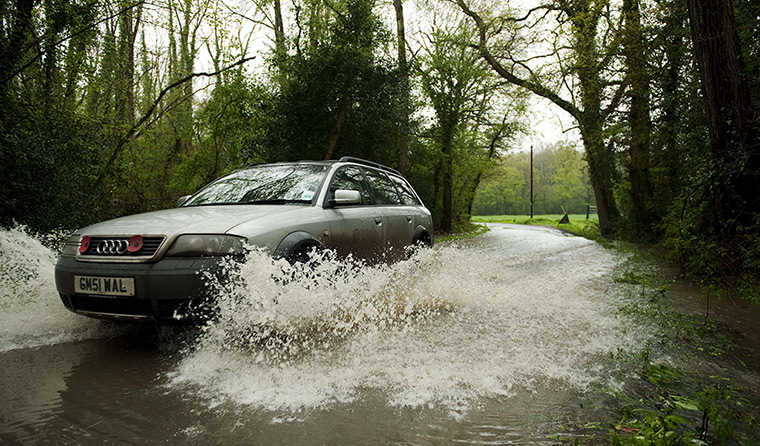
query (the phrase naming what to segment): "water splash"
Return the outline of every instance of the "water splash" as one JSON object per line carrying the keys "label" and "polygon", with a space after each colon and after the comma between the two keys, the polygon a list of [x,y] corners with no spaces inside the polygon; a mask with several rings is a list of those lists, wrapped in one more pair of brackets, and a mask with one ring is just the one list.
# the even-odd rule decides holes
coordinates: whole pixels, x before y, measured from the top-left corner
{"label": "water splash", "polygon": [[440,407],[457,417],[483,398],[507,398],[519,392],[557,386],[581,391],[595,385],[615,386],[615,380],[599,361],[611,354],[638,352],[649,335],[617,312],[626,294],[609,277],[621,258],[584,239],[543,231],[503,231],[485,236],[486,243],[424,251],[407,261],[389,266],[356,266],[329,258],[296,270],[254,252],[220,294],[220,318],[210,323],[170,376],[173,388],[191,386],[214,405],[227,401],[261,410],[298,412],[356,400],[369,392],[379,391],[393,407]]}
{"label": "water splash", "polygon": [[10,229],[0,229],[0,301],[0,352],[23,348],[27,348],[106,336],[119,331],[118,327],[72,314],[63,307],[55,287],[54,269],[57,253],[44,245],[43,241],[54,243],[55,239],[60,239],[61,234],[34,235],[21,225]]}
{"label": "water splash", "polygon": [[435,290],[425,286],[420,257],[391,267],[387,265],[370,266],[352,259],[339,260],[329,251],[315,253],[309,262],[291,265],[284,260],[274,260],[262,251],[253,250],[244,263],[228,262],[224,282],[209,277],[209,286],[217,290],[216,318],[207,325],[201,345],[250,350],[261,360],[280,362],[321,347],[327,348],[346,339],[351,334],[364,330],[390,326],[431,317],[451,307]]}

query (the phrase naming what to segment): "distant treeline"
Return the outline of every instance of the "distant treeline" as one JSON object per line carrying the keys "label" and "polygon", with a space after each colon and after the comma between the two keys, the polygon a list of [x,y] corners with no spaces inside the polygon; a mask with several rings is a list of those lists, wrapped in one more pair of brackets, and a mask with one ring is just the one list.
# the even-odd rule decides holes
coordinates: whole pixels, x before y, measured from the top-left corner
{"label": "distant treeline", "polygon": [[[570,142],[560,142],[554,144],[537,146],[534,150],[533,168],[534,172],[533,180],[534,214],[561,214],[563,209],[569,213],[583,214],[589,205],[595,205],[593,191],[588,181],[587,166],[582,154]],[[500,159],[494,169],[482,179],[473,204],[473,215],[530,215],[530,151],[519,151],[508,154]]]}

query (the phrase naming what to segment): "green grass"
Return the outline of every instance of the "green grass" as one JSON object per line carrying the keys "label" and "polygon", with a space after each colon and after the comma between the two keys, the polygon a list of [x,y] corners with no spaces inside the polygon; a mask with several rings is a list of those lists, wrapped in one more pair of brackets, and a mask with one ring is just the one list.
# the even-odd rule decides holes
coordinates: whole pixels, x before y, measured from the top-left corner
{"label": "green grass", "polygon": [[488,232],[487,226],[479,224],[471,224],[469,229],[463,232],[459,232],[451,234],[443,235],[437,235],[435,238],[435,243],[459,240],[474,237],[482,234]]}
{"label": "green grass", "polygon": [[546,215],[534,215],[533,219],[526,215],[508,215],[486,216],[473,216],[471,221],[475,223],[505,223],[535,225],[555,227],[586,238],[605,244],[610,242],[601,236],[598,223],[598,216],[594,214],[587,220],[585,214],[568,214],[570,224],[558,224],[563,214],[548,214]]}

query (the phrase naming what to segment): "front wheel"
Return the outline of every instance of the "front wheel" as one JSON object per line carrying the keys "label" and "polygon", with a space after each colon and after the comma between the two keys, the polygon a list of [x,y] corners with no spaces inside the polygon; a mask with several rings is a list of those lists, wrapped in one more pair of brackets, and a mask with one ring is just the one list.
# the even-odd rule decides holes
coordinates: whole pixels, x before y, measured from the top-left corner
{"label": "front wheel", "polygon": [[426,249],[432,248],[432,241],[428,235],[424,233],[414,239],[411,244],[407,248],[407,258],[411,258],[414,254],[421,250]]}
{"label": "front wheel", "polygon": [[300,245],[293,249],[286,257],[287,261],[291,264],[302,263],[307,263],[315,261],[315,259],[319,257],[322,250],[322,247],[318,245],[309,243],[309,244]]}

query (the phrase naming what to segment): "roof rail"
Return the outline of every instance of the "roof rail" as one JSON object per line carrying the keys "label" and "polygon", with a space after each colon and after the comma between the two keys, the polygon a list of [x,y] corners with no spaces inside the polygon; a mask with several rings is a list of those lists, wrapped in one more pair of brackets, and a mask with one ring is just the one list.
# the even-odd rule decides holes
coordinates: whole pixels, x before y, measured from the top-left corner
{"label": "roof rail", "polygon": [[369,166],[394,173],[401,176],[401,173],[395,169],[376,162],[370,161],[355,157],[347,156],[343,156],[337,161],[342,162],[352,162]]}

